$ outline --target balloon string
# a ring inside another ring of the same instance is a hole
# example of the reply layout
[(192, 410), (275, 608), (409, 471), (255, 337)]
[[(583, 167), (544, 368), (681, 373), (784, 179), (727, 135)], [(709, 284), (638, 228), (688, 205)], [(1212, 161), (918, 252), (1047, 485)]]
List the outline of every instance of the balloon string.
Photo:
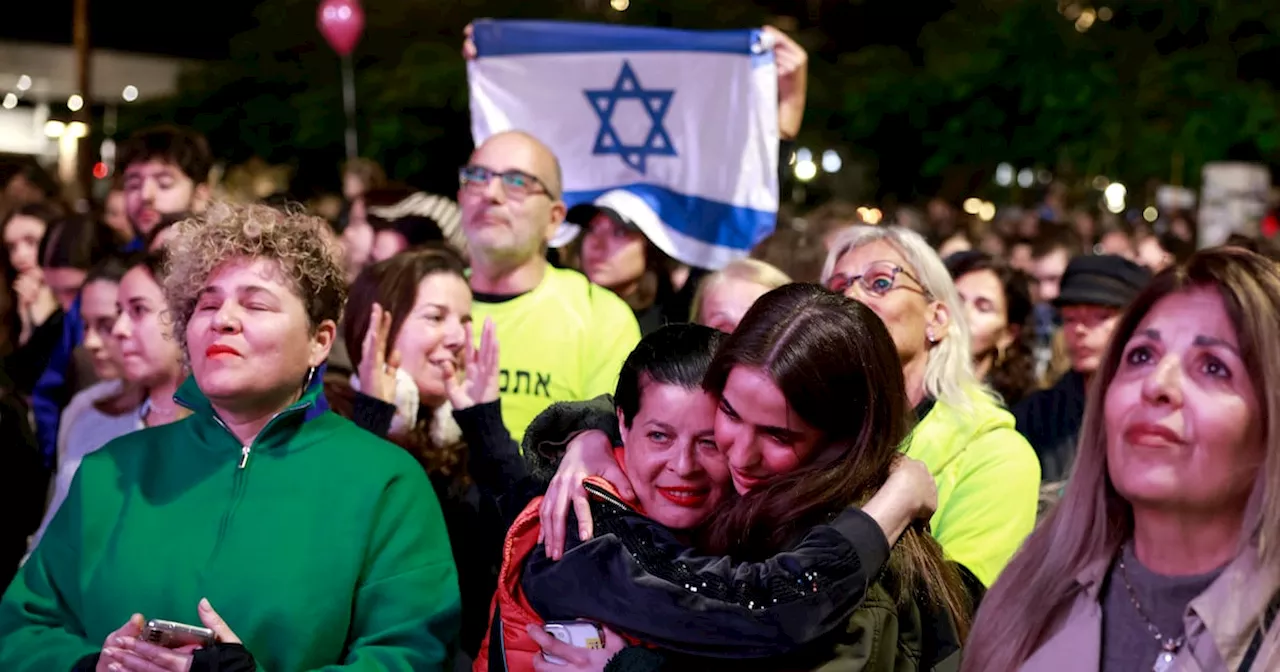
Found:
[(342, 56), (343, 97), (346, 116), (346, 126), (345, 137), (346, 151), (348, 160), (355, 160), (358, 156), (356, 122), (356, 96), (353, 67), (350, 55)]

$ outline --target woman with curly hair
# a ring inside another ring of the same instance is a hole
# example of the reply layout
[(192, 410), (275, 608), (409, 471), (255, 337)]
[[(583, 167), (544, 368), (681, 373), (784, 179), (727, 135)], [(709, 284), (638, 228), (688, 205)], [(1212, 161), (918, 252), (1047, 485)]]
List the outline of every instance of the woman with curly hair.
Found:
[[(0, 606), (0, 670), (119, 670), (141, 672), (227, 669), (310, 670), (443, 670), (459, 626), (457, 576), (437, 498), (418, 464), (407, 453), (328, 411), (321, 392), (321, 369), (334, 339), (347, 292), (338, 248), (324, 221), (260, 206), (214, 205), (201, 217), (181, 223), (168, 248), (172, 258), (164, 283), (169, 318), (192, 374), (174, 398), (192, 413), (183, 420), (120, 437), (84, 459), (61, 508)], [(204, 624), (217, 639), (168, 648), (144, 640), (144, 618)]]

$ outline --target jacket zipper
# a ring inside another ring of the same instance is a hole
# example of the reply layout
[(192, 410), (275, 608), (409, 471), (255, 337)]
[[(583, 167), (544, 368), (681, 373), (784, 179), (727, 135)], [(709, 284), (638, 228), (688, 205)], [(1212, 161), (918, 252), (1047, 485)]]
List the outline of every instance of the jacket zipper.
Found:
[[(247, 479), (247, 467), (252, 451), (252, 443), (241, 445), (240, 456), (234, 476), (233, 491), (227, 507), (221, 519), (216, 543), (211, 557), (211, 561), (215, 560), (220, 554), (223, 543), (244, 493)], [(307, 405), (292, 407), (278, 414), (259, 432), (258, 436), (262, 436), (280, 416), (305, 408)], [(235, 436), (222, 420), (214, 413), (213, 417), (219, 426), (230, 435)]]
[(583, 487), (589, 494), (593, 495), (607, 503), (624, 511), (633, 512), (637, 510), (604, 488), (593, 483), (584, 482)]

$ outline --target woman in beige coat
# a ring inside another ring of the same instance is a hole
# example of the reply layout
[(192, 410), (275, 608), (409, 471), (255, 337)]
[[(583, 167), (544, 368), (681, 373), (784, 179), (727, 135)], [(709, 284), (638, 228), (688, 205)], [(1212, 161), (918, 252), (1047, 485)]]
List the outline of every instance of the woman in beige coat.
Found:
[(964, 670), (1082, 671), (1152, 670), (1257, 672), (1280, 669), (1280, 627), (1274, 623), (1280, 597), (1280, 347), (1280, 266), (1258, 255), (1238, 249), (1218, 248), (1198, 253), (1184, 264), (1159, 274), (1123, 317), (1090, 392), (1075, 471), (1065, 497), (1027, 541), (983, 601), (965, 653)]

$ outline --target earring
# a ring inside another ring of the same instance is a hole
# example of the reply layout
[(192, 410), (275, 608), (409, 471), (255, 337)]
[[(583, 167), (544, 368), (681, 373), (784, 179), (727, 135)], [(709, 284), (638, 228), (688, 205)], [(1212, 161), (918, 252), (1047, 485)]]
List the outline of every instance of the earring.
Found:
[(930, 344), (936, 344), (937, 340), (932, 329), (928, 329), (926, 333), (926, 338)]

